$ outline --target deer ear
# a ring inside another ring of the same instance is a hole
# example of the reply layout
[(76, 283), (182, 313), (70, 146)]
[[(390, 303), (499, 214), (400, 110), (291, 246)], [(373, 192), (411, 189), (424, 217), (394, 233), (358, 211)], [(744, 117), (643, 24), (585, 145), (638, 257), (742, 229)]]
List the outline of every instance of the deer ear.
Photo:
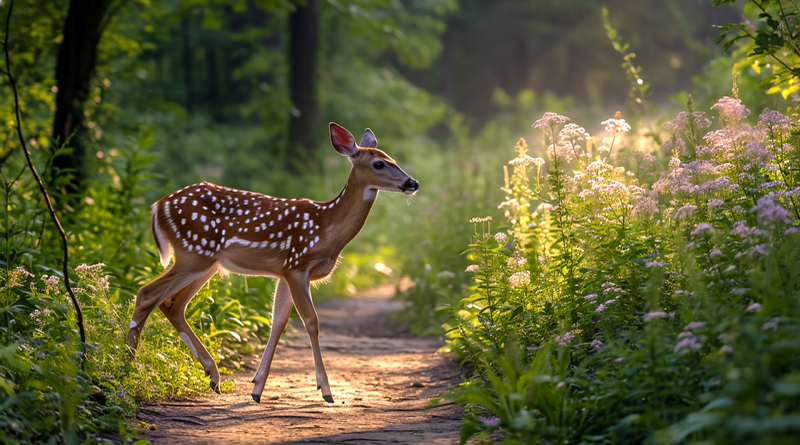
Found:
[(351, 133), (343, 127), (331, 121), (330, 126), (330, 135), (333, 148), (340, 154), (344, 156), (353, 156), (358, 153), (358, 148), (355, 142), (355, 140)]
[(377, 140), (373, 132), (368, 128), (365, 131), (363, 136), (359, 144), (360, 148), (361, 147), (377, 148)]

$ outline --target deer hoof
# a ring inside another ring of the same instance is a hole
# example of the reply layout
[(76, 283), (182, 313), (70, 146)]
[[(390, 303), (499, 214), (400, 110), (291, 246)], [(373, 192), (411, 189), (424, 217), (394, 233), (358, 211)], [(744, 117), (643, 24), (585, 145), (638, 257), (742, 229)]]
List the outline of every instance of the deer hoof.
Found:
[(332, 397), (332, 395), (323, 395), (323, 399), (327, 402), (330, 403), (334, 403), (334, 401)]
[(260, 403), (261, 395), (259, 394), (251, 394), (252, 399), (257, 403)]
[(212, 381), (211, 380), (210, 385), (211, 389), (218, 394), (221, 394), (220, 390), (220, 386), (219, 383), (216, 383)]
[(321, 386), (319, 385), (317, 385), (316, 389), (319, 390), (321, 389)]

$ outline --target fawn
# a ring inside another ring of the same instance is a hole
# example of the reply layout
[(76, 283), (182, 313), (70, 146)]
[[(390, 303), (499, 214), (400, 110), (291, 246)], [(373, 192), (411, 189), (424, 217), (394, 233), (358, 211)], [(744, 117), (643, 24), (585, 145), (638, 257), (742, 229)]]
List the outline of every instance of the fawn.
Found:
[(310, 283), (327, 277), (335, 268), (342, 250), (361, 230), (380, 190), (401, 192), (410, 195), (418, 191), (419, 183), (399, 168), (394, 160), (377, 148), (377, 141), (371, 130), (367, 128), (358, 146), (350, 132), (337, 124), (330, 122), (330, 136), (333, 149), (350, 160), (352, 167), (348, 180), (340, 194), (331, 201), (319, 202), (303, 198), (287, 199), (219, 186), (203, 182), (186, 187), (163, 198), (152, 205), (151, 227), (162, 265), (167, 266), (171, 252), (175, 264), (158, 278), (142, 287), (137, 294), (134, 313), (126, 339), (127, 346), (135, 352), (146, 319), (157, 305), (178, 332), (181, 338), (209, 375), (211, 388), (219, 392), (220, 377), (216, 364), (185, 319), (185, 310), (191, 299), (213, 275), (221, 271), (278, 278), (274, 299), (271, 330), (265, 351), (254, 378), (253, 401), (260, 402), (278, 341), (285, 328), (294, 304), (304, 324), (312, 347), (317, 384), (325, 401), (332, 403), (333, 398), (320, 351), (318, 317), (310, 294)]

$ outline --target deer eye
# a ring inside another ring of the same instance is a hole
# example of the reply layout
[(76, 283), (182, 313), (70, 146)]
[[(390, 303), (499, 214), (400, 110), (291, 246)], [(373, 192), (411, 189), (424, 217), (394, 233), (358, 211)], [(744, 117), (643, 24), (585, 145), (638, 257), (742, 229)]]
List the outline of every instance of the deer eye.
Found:
[(373, 165), (374, 168), (378, 170), (382, 169), (385, 167), (385, 163), (382, 161), (376, 161)]

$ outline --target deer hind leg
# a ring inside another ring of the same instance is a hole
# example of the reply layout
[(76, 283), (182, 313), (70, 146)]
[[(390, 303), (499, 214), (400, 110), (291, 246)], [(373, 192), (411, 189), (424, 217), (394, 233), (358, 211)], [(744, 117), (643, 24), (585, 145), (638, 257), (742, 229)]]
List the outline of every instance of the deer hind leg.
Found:
[(210, 354), (191, 328), (185, 317), (185, 311), (191, 300), (196, 294), (216, 272), (215, 268), (202, 276), (196, 279), (161, 303), (159, 308), (177, 331), (179, 335), (196, 359), (200, 362), (210, 379), (210, 387), (219, 394), (220, 375), (215, 362)]
[(273, 308), (271, 329), (268, 342), (263, 356), (255, 375), (253, 381), (255, 385), (251, 394), (254, 401), (259, 403), (263, 391), (270, 371), (271, 365), (278, 342), (288, 322), (292, 306), (292, 300), (289, 287), (286, 281), (281, 279), (276, 286), (276, 290), (273, 301)]
[(317, 314), (311, 296), (309, 275), (301, 276), (289, 276), (285, 277), (290, 288), (291, 296), (298, 313), (303, 321), (312, 347), (316, 375), (317, 387), (322, 390), (323, 399), (327, 402), (333, 403), (330, 387), (322, 358), (319, 340), (319, 323)]
[(169, 270), (153, 281), (143, 286), (137, 294), (134, 312), (126, 339), (126, 343), (130, 350), (135, 353), (144, 324), (151, 312), (165, 300), (195, 280), (217, 269), (215, 264), (207, 264), (202, 267), (193, 267), (189, 264), (176, 262)]

